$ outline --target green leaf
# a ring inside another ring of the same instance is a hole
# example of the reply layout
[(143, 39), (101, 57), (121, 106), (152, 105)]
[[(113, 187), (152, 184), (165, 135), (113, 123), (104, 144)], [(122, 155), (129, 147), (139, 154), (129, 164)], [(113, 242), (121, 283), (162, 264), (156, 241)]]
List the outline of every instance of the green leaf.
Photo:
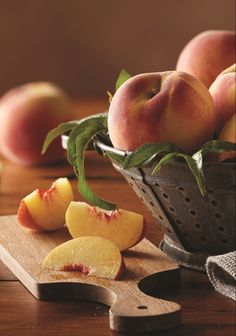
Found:
[(146, 165), (151, 162), (155, 159), (157, 155), (164, 154), (172, 152), (181, 152), (181, 149), (177, 146), (171, 143), (166, 143), (162, 142), (164, 143), (152, 144), (146, 144), (138, 148), (129, 154), (128, 155), (125, 160), (124, 165), (124, 169), (128, 169), (134, 167), (136, 167), (142, 165)]
[[(91, 140), (93, 136), (100, 132), (107, 129), (107, 115), (102, 115), (98, 116), (94, 115), (88, 118), (84, 119), (80, 119), (82, 120), (74, 127), (69, 136), (67, 144), (67, 157), (69, 162), (72, 166), (76, 166), (77, 162), (77, 155), (76, 142), (78, 137), (80, 138), (84, 136), (86, 136), (86, 131), (90, 128), (91, 128), (98, 131), (94, 131), (93, 135), (92, 134), (89, 140)], [(101, 126), (102, 123), (102, 128)], [(85, 147), (84, 150), (86, 149)]]
[(44, 141), (42, 149), (41, 154), (44, 154), (49, 146), (55, 138), (56, 138), (61, 135), (66, 133), (67, 132), (72, 130), (77, 124), (77, 122), (75, 121), (72, 121), (68, 122), (62, 123), (55, 128), (50, 131), (47, 135)]
[(200, 163), (198, 164), (202, 164), (203, 160), (203, 159), (207, 154), (212, 153), (219, 153), (227, 151), (235, 151), (236, 149), (236, 144), (231, 142), (215, 140), (210, 140), (212, 141), (209, 141), (200, 148), (201, 149), (191, 156)]
[(106, 156), (110, 157), (112, 160), (117, 161), (115, 162), (121, 166), (123, 166), (126, 158), (124, 155), (120, 155), (112, 152), (106, 151)]
[(122, 69), (120, 73), (116, 82), (115, 88), (116, 88), (117, 91), (119, 87), (126, 81), (130, 78), (133, 77), (124, 69)]
[(100, 207), (104, 209), (111, 210), (116, 208), (116, 204), (111, 203), (97, 196), (90, 188), (86, 180), (84, 165), (84, 157), (86, 148), (88, 144), (94, 136), (100, 132), (107, 130), (107, 116), (103, 116), (90, 118), (85, 120), (79, 124), (74, 128), (70, 134), (68, 141), (68, 159), (74, 168), (76, 174), (78, 178), (78, 188), (82, 196), (88, 201), (95, 205)]
[(200, 191), (203, 196), (204, 196), (205, 192), (205, 186), (204, 175), (202, 170), (203, 169), (198, 166), (198, 162), (192, 157), (186, 154), (181, 153), (177, 152), (172, 152), (174, 153), (169, 153), (164, 156), (159, 162), (153, 170), (152, 174), (154, 174), (158, 172), (164, 164), (166, 164), (172, 160), (177, 158), (179, 157), (184, 159), (187, 163), (191, 171), (195, 178)]
[(49, 132), (48, 133), (45, 139), (43, 144), (41, 153), (44, 154), (54, 139), (61, 135), (66, 133), (70, 131), (77, 125), (81, 123), (86, 120), (91, 119), (97, 117), (95, 118), (102, 116), (106, 117), (108, 116), (108, 112), (106, 111), (101, 113), (96, 114), (77, 120), (70, 121), (59, 124), (56, 128), (53, 129)]

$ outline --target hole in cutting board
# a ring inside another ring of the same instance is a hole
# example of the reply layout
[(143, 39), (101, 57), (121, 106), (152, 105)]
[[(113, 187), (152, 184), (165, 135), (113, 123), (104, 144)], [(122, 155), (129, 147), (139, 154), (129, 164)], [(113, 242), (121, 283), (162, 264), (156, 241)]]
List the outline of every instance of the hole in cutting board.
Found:
[(148, 309), (148, 307), (144, 305), (141, 305), (136, 307), (139, 309)]
[(168, 299), (171, 299), (171, 296), (176, 294), (180, 288), (180, 269), (175, 269), (173, 270), (169, 270), (161, 272), (157, 274), (151, 275), (143, 279), (139, 282), (138, 287), (144, 294), (161, 299), (166, 299), (166, 294), (168, 297)]

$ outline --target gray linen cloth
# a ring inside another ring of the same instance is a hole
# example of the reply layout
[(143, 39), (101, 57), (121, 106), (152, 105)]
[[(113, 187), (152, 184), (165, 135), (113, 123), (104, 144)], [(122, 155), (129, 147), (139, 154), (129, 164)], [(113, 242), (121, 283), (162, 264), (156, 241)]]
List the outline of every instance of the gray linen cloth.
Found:
[(208, 276), (213, 286), (217, 291), (226, 296), (236, 301), (236, 251), (222, 255), (207, 257), (206, 268)]

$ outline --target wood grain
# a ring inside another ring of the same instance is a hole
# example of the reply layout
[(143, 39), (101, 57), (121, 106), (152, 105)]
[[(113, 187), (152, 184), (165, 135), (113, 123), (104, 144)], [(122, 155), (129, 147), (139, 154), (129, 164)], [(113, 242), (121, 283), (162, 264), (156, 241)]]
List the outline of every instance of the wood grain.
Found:
[(153, 294), (157, 293), (163, 285), (163, 279), (166, 286), (179, 284), (179, 267), (156, 247), (146, 239), (124, 253), (124, 257), (127, 270), (121, 281), (110, 280), (82, 275), (77, 272), (63, 272), (43, 270), (42, 262), (46, 255), (55, 247), (71, 238), (66, 228), (52, 232), (35, 232), (23, 229), (19, 224), (16, 216), (1, 216), (0, 221), (0, 256), (2, 260), (12, 271), (35, 297), (43, 300), (62, 299), (81, 299), (101, 302), (110, 306), (110, 326), (112, 330), (123, 331), (148, 331), (172, 328), (180, 323), (180, 306), (176, 303), (152, 297), (143, 293)]

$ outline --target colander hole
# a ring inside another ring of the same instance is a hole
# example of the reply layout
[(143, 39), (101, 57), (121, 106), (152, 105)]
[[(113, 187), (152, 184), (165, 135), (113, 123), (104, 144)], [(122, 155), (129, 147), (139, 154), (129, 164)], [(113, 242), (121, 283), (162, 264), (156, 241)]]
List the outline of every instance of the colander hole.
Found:
[(155, 182), (154, 181), (154, 185), (158, 187), (160, 187), (159, 183)]
[(206, 191), (210, 194), (213, 194), (213, 191), (211, 190)]
[(203, 242), (206, 242), (206, 237), (202, 236), (200, 236), (200, 240)]
[(151, 202), (149, 202), (152, 207), (154, 207), (154, 203), (150, 201)]
[(223, 226), (219, 226), (218, 229), (220, 232), (224, 232), (225, 230)]
[(180, 220), (176, 219), (176, 223), (179, 225), (183, 224), (182, 223)]
[(211, 203), (213, 206), (217, 206), (218, 204), (218, 202), (214, 200), (212, 200)]
[(131, 178), (130, 176), (131, 180), (135, 180), (134, 177), (131, 176)]
[(171, 206), (170, 205), (169, 209), (172, 213), (173, 212), (176, 210)]
[(190, 209), (190, 213), (192, 216), (196, 216), (197, 212), (196, 211), (192, 209), (191, 211)]
[(142, 202), (144, 202), (144, 199), (141, 197), (139, 197)]
[(158, 216), (161, 221), (163, 221), (165, 219), (160, 215)]
[(166, 199), (168, 199), (168, 195), (165, 193), (163, 193), (163, 197)]
[(129, 183), (131, 187), (133, 187), (133, 183), (129, 182), (131, 183)]
[(195, 226), (198, 230), (199, 229), (201, 228), (201, 224), (197, 223), (196, 222)]
[(215, 218), (220, 219), (222, 217), (221, 214), (217, 213), (215, 213), (214, 216)]
[(165, 229), (170, 233), (172, 233), (172, 232), (169, 228)]
[(191, 199), (187, 197), (185, 198), (185, 202), (190, 203), (191, 201)]
[(179, 191), (184, 191), (184, 188), (180, 186), (177, 188)]
[(143, 189), (141, 189), (143, 193), (146, 193), (145, 189), (141, 188)]

